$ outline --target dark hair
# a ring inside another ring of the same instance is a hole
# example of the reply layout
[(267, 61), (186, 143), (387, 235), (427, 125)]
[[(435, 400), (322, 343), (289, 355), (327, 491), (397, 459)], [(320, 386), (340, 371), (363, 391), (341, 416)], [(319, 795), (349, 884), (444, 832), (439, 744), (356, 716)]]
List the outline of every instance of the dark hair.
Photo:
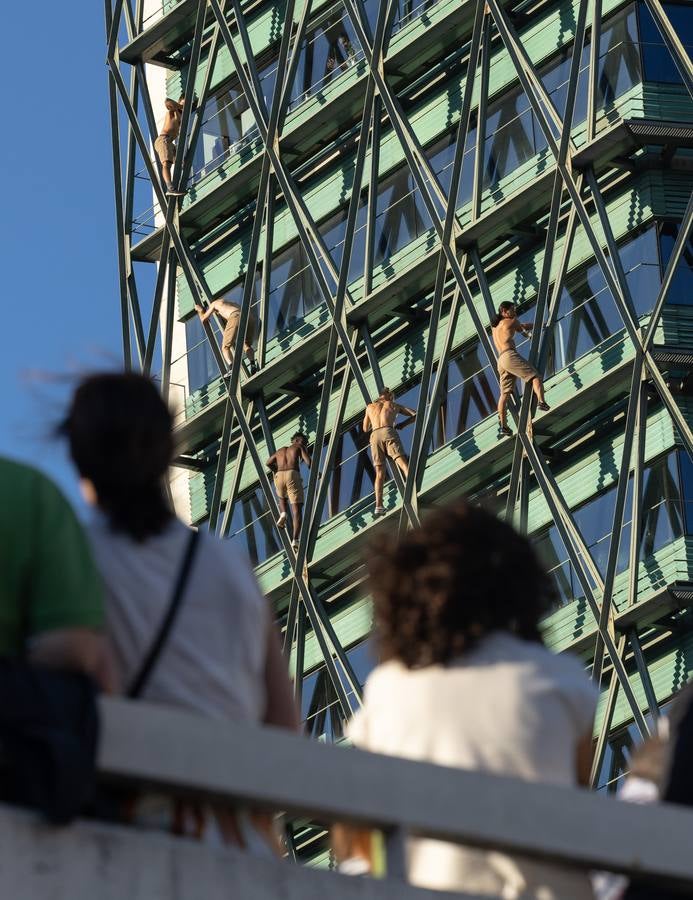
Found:
[(386, 394), (392, 394), (392, 392), (390, 388), (384, 385), (380, 392), (378, 398), (379, 399), (383, 398)]
[(301, 432), (297, 432), (291, 437), (291, 442), (293, 442), (297, 439), (299, 438), (303, 440), (304, 442), (308, 442), (307, 441), (306, 435)]
[(87, 377), (77, 387), (65, 419), (57, 430), (67, 438), (72, 459), (81, 476), (90, 480), (95, 488), (99, 504), (114, 530), (125, 532), (138, 541), (161, 532), (173, 515), (164, 488), (163, 481), (173, 455), (172, 416), (150, 378), (134, 373), (98, 373)]
[(394, 532), (383, 530), (372, 541), (368, 563), (370, 585), (374, 600), (375, 631), (383, 659), (397, 659), (409, 668), (446, 663), (468, 651), (485, 635), (496, 630), (508, 631), (526, 640), (542, 642), (537, 622), (551, 607), (554, 597), (552, 581), (540, 565), (529, 541), (508, 525), (483, 509), (463, 500), (433, 511), (421, 525), (400, 537)]
[(491, 327), (495, 328), (503, 318), (502, 312), (506, 311), (515, 307), (514, 303), (509, 301), (505, 301), (500, 304), (498, 308), (498, 312), (492, 317), (491, 322)]

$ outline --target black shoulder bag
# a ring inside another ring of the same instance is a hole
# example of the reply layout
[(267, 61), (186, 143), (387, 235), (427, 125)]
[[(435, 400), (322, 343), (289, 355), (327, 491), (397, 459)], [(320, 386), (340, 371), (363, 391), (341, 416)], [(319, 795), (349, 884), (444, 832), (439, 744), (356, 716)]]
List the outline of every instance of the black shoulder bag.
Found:
[[(25, 657), (0, 659), (0, 800), (37, 809), (53, 824), (66, 824), (85, 811), (100, 805), (96, 787), (96, 759), (99, 731), (96, 683), (84, 673), (64, 671), (31, 665)], [(169, 607), (141, 668), (128, 693), (133, 698), (140, 695), (163, 648), (175, 620), (193, 559), (198, 533), (192, 531)]]

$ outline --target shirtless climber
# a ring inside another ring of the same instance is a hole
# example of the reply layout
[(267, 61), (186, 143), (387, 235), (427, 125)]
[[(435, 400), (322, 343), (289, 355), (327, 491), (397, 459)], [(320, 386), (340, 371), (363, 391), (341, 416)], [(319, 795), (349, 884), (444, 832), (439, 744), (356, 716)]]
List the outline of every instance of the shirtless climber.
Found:
[[(196, 304), (195, 308), (202, 324), (215, 312), (223, 325), (222, 354), (230, 368), (233, 358), (233, 350), (240, 320), (241, 308), (238, 304), (220, 299), (216, 299), (211, 302), (206, 311), (201, 306)], [(255, 339), (257, 328), (257, 320), (251, 307), (247, 323), (245, 338), (243, 349), (249, 362), (250, 374), (254, 375), (258, 370), (253, 343)]]
[(172, 184), (171, 171), (176, 155), (176, 141), (179, 135), (185, 98), (181, 95), (178, 102), (169, 98), (165, 100), (166, 112), (164, 122), (160, 133), (153, 144), (161, 164), (163, 178), (166, 188), (166, 194), (173, 196), (183, 196), (186, 192), (182, 190), (174, 190)]
[(387, 457), (393, 459), (406, 479), (408, 472), (408, 461), (400, 438), (394, 426), (395, 419), (399, 413), (411, 416), (415, 416), (415, 411), (394, 402), (394, 393), (385, 386), (377, 399), (366, 407), (362, 428), (365, 433), (370, 432), (370, 447), (375, 473), (375, 490), (376, 504), (373, 516), (378, 517), (385, 514), (383, 503), (384, 466)]
[(280, 528), (285, 526), (287, 517), (287, 497), (291, 505), (291, 514), (293, 525), (293, 537), (292, 546), (295, 553), (298, 549), (298, 544), (302, 521), (302, 508), (304, 500), (303, 485), (299, 471), (301, 459), (309, 469), (311, 465), (311, 457), (307, 449), (307, 439), (300, 431), (292, 436), (290, 445), (277, 449), (266, 462), (267, 467), (274, 473), (274, 482), (280, 510), (280, 515), (277, 524)]
[(497, 364), (500, 384), (500, 394), (498, 404), (499, 430), (498, 436), (511, 436), (512, 432), (507, 423), (507, 403), (518, 377), (525, 383), (531, 382), (532, 389), (537, 399), (537, 408), (545, 411), (551, 407), (545, 402), (543, 382), (537, 370), (516, 351), (514, 337), (517, 332), (527, 336), (533, 329), (533, 325), (524, 325), (518, 321), (515, 304), (506, 301), (500, 304), (498, 311), (491, 322), (493, 340), (498, 354)]

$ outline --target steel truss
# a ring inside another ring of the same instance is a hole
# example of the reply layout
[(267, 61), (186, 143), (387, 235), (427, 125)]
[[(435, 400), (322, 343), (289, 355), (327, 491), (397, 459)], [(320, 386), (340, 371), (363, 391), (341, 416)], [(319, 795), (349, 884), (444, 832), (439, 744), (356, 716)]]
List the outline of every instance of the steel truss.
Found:
[[(315, 435), (315, 461), (308, 480), (302, 533), (296, 554), (284, 529), (275, 530), (292, 571), (284, 645), (293, 648), (298, 672), (302, 671), (306, 634), (314, 632), (343, 717), (348, 717), (362, 690), (317, 589), (311, 563), (340, 445), (348, 396), (355, 384), (365, 404), (373, 398), (358, 354), (365, 353), (377, 388), (384, 384), (368, 323), (354, 323), (346, 317), (354, 305), (348, 281), (359, 204), (365, 197), (367, 212), (364, 280), (367, 294), (372, 288), (380, 136), (383, 121), (393, 129), (437, 234), (436, 269), (408, 478), (392, 472), (401, 500), (400, 529), (418, 523), (424, 472), (446, 386), (457, 320), (464, 309), (470, 316), (484, 357), (495, 372), (496, 358), (486, 326), (473, 301), (468, 272), (474, 273), (488, 312), (494, 304), (479, 246), (466, 238), (455, 211), (467, 137), (477, 127), (471, 224), (480, 217), (483, 171), (482, 156), (492, 42), (505, 48), (553, 158), (553, 187), (549, 203), (543, 263), (537, 297), (530, 361), (545, 372), (576, 229), (581, 225), (635, 351), (607, 563), (603, 578), (546, 458), (533, 439), (529, 390), (510, 406), (516, 428), (505, 515), (526, 529), (529, 486), (540, 486), (597, 626), (592, 671), (597, 682), (607, 679), (607, 700), (594, 771), (601, 765), (617, 696), (621, 691), (643, 736), (651, 727), (636, 696), (642, 694), (653, 717), (657, 716), (656, 701), (637, 629), (621, 634), (614, 625), (613, 592), (629, 479), (633, 479), (628, 606), (636, 604), (645, 445), (646, 391), (653, 385), (689, 453), (693, 453), (693, 435), (653, 357), (653, 340), (676, 270), (693, 229), (693, 196), (689, 202), (649, 322), (640, 327), (606, 210), (601, 184), (593, 165), (575, 166), (576, 147), (571, 139), (582, 47), (601, 30), (601, 2), (579, 5), (564, 109), (554, 107), (502, 0), (474, 0), (468, 60), (449, 189), (446, 193), (421, 146), (388, 74), (388, 51), (393, 32), (395, 0), (382, 2), (373, 28), (360, 0), (344, 0), (344, 8), (362, 50), (367, 70), (341, 264), (336, 266), (296, 182), (283, 139), (293, 82), (311, 15), (311, 2), (286, 1), (279, 45), (276, 87), (269, 104), (262, 91), (240, 0), (199, 0), (186, 66), (187, 84), (195, 86), (205, 45), (207, 63), (197, 105), (186, 103), (172, 179), (178, 188), (188, 182), (219, 50), (225, 46), (262, 143), (263, 150), (241, 306), (242, 310), (230, 373), (208, 322), (205, 335), (227, 390), (208, 525), (220, 535), (228, 534), (246, 459), (251, 458), (266, 505), (276, 522), (278, 507), (252, 432), (258, 428), (270, 452), (275, 449), (263, 391), (245, 396), (242, 352), (262, 247), (259, 361), (265, 363), (272, 233), (277, 196), (286, 203), (330, 318)], [(158, 339), (162, 347), (162, 393), (168, 397), (177, 273), (180, 269), (196, 302), (206, 305), (214, 298), (195, 253), (180, 224), (178, 199), (164, 194), (159, 163), (150, 150), (157, 132), (144, 63), (123, 64), (119, 48), (143, 32), (143, 0), (105, 0), (122, 333), (125, 366), (150, 373)], [(143, 161), (161, 212), (162, 231), (158, 270), (148, 318), (140, 301), (132, 254), (132, 216), (137, 153)], [(646, 2), (693, 97), (693, 69), (659, 0)], [(588, 73), (588, 142), (595, 138), (598, 101), (597, 41), (592, 39)], [(237, 449), (228, 497), (222, 488), (233, 444)], [(563, 249), (556, 268), (554, 259), (559, 229), (564, 229)], [(441, 343), (436, 341), (447, 302), (448, 322)], [(586, 206), (595, 208), (602, 233), (594, 229)], [(329, 403), (342, 375), (336, 406)]]

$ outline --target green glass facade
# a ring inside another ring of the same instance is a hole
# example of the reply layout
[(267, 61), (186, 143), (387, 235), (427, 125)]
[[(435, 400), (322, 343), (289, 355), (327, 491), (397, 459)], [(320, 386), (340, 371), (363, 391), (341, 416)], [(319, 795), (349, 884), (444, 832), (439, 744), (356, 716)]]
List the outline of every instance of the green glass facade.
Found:
[[(128, 365), (160, 371), (163, 391), (179, 402), (178, 435), (191, 521), (237, 543), (251, 558), (284, 632), (309, 733), (337, 740), (373, 662), (368, 646), (372, 610), (363, 582), (363, 556), (374, 522), (373, 468), (361, 423), (365, 404), (386, 383), (418, 416), (400, 431), (412, 464), (407, 483), (391, 474), (384, 488), (387, 517), (406, 528), (435, 503), (465, 493), (510, 517), (529, 534), (555, 579), (558, 600), (543, 629), (551, 649), (579, 653), (602, 686), (594, 783), (612, 785), (626, 766), (630, 742), (648, 729), (693, 668), (693, 437), (693, 241), (693, 6), (673, 0), (525, 2), (463, 0), (304, 2), (182, 1), (143, 12), (114, 2), (110, 62), (125, 358)], [(535, 322), (535, 336), (520, 348), (544, 374), (550, 411), (533, 416), (519, 394), (511, 414), (513, 438), (497, 437), (498, 379), (487, 327), (491, 310), (504, 300), (516, 302), (522, 320)], [(308, 478), (303, 532), (297, 555), (276, 523), (278, 509), (263, 461), (298, 429), (307, 433), (316, 460)], [(174, 175), (188, 191), (181, 202), (163, 196), (150, 142), (156, 135), (151, 84), (140, 63), (154, 63), (165, 95), (190, 97)], [(242, 332), (252, 312), (259, 323), (259, 373), (250, 375), (239, 355), (225, 380), (219, 328), (200, 322), (192, 306), (220, 297), (240, 304)]]

